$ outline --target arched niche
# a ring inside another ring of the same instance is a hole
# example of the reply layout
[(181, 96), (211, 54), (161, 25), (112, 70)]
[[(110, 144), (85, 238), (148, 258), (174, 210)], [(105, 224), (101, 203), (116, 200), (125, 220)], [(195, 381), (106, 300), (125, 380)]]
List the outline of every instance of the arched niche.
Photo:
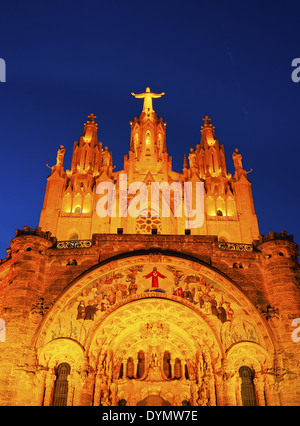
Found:
[[(218, 196), (216, 200), (216, 203), (217, 215), (225, 216), (226, 214), (226, 210), (224, 198), (220, 196)], [(221, 212), (222, 214), (218, 213)]]
[(69, 192), (64, 195), (62, 205), (62, 211), (65, 213), (69, 213), (71, 212), (72, 200), (72, 194)]
[(93, 198), (91, 193), (87, 193), (84, 198), (83, 205), (83, 210), (82, 208), (83, 213), (91, 213), (92, 210)]
[(85, 351), (83, 347), (77, 342), (73, 340), (66, 338), (61, 338), (50, 341), (43, 348), (39, 348), (38, 353), (39, 364), (45, 368), (53, 368), (57, 367), (60, 363), (68, 363), (72, 370), (80, 370), (84, 367), (85, 361)]
[(244, 341), (233, 344), (226, 352), (227, 366), (229, 370), (238, 371), (241, 367), (246, 366), (252, 367), (255, 371), (259, 372), (268, 370), (272, 365), (272, 355), (267, 350), (257, 343), (248, 341)]
[(205, 349), (215, 364), (221, 366), (221, 360), (224, 356), (220, 342), (213, 329), (194, 311), (189, 307), (174, 300), (163, 299), (159, 297), (155, 298), (149, 297), (135, 300), (126, 305), (121, 306), (109, 314), (93, 331), (87, 344), (87, 351), (89, 355), (90, 365), (95, 369), (101, 365), (108, 353), (113, 354), (117, 377), (122, 360), (134, 359), (137, 363), (139, 351), (144, 351), (147, 365), (151, 363), (152, 355), (158, 359), (157, 363), (162, 364), (165, 352), (169, 352), (173, 362), (177, 358), (196, 364), (197, 355)]
[(82, 197), (80, 193), (78, 193), (74, 196), (73, 200), (72, 211), (74, 213), (81, 213), (82, 209)]

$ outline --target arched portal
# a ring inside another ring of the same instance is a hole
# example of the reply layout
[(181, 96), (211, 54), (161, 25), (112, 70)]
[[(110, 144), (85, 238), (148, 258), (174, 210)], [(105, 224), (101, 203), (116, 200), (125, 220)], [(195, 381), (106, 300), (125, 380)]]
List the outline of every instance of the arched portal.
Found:
[[(71, 383), (73, 401), (89, 401), (95, 405), (135, 405), (154, 394), (173, 405), (242, 405), (239, 369), (242, 365), (254, 366), (253, 383), (263, 389), (267, 381), (260, 371), (266, 371), (271, 367), (274, 348), (272, 340), (262, 318), (246, 296), (225, 276), (197, 260), (173, 254), (157, 254), (149, 253), (113, 258), (89, 270), (68, 286), (46, 316), (35, 342), (38, 351), (47, 359), (56, 359), (56, 365), (67, 360), (60, 355), (62, 342), (76, 342), (84, 351), (84, 358)], [(264, 391), (260, 391), (260, 401), (264, 400)]]
[(145, 398), (141, 401), (137, 403), (137, 406), (171, 406), (170, 402), (169, 402), (165, 400), (159, 396), (155, 395), (151, 395)]
[(193, 393), (191, 389), (192, 384), (198, 383), (205, 376), (207, 380), (206, 391), (206, 403), (210, 402), (215, 405), (215, 384), (212, 370), (221, 368), (221, 361), (224, 356), (219, 339), (212, 329), (201, 316), (188, 306), (182, 304), (177, 301), (157, 296), (150, 295), (145, 298), (138, 299), (121, 306), (108, 315), (97, 328), (88, 344), (88, 354), (93, 361), (91, 366), (97, 373), (94, 400), (94, 405), (106, 405), (107, 401), (101, 390), (106, 386), (107, 381), (115, 384), (111, 393), (111, 405), (118, 405), (121, 399), (125, 399), (128, 405), (133, 406), (149, 397), (154, 395), (167, 401), (172, 405), (182, 405), (182, 401), (189, 401), (192, 405), (196, 405), (199, 398), (199, 390), (197, 385)]

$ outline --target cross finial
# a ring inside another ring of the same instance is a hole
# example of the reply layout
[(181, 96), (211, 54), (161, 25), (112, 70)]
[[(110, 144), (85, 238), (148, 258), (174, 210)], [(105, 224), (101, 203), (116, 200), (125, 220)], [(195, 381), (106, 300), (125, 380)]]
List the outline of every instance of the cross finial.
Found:
[(210, 128), (214, 129), (215, 128), (211, 123), (211, 119), (206, 115), (202, 120), (204, 121), (204, 125), (201, 128), (202, 131), (205, 128)]
[(206, 126), (211, 124), (211, 119), (206, 115), (202, 120), (204, 121), (204, 125)]
[(88, 119), (88, 121), (93, 122), (94, 124), (96, 116), (92, 113), (88, 116), (89, 121)]
[(94, 126), (98, 127), (98, 125), (95, 121), (96, 115), (95, 116), (92, 112), (88, 117), (87, 123), (84, 123), (85, 128), (88, 125), (96, 125)]

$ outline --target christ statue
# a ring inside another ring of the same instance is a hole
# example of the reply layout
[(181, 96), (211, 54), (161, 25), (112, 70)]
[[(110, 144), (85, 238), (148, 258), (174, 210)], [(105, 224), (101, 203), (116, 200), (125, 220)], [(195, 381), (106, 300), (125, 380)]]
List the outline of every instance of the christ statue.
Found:
[(139, 94), (131, 93), (135, 98), (140, 98), (144, 99), (143, 111), (148, 112), (153, 112), (152, 99), (155, 98), (159, 98), (166, 94), (163, 92), (159, 94), (153, 93), (151, 92), (149, 86), (148, 88), (147, 86), (146, 91), (147, 92)]
[(144, 278), (148, 278), (152, 277), (152, 283), (151, 287), (152, 289), (156, 289), (159, 288), (158, 277), (163, 278), (163, 279), (168, 278), (162, 274), (161, 273), (157, 271), (157, 267), (153, 267), (153, 271), (148, 274), (144, 276)]

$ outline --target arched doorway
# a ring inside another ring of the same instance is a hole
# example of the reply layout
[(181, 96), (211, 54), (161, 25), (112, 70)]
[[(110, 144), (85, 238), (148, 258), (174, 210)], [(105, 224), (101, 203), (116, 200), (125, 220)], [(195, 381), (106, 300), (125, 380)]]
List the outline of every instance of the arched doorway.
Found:
[(149, 395), (141, 401), (140, 400), (137, 404), (137, 406), (171, 406), (172, 404), (164, 399), (157, 395)]
[(106, 386), (107, 379), (115, 384), (110, 392), (112, 405), (119, 405), (121, 400), (126, 400), (126, 405), (130, 406), (141, 405), (156, 406), (169, 405), (183, 406), (183, 401), (192, 401), (195, 406), (199, 397), (199, 385), (192, 395), (191, 386), (200, 379), (200, 375), (206, 377), (205, 392), (202, 403), (215, 405), (215, 397), (213, 369), (221, 367), (222, 352), (219, 341), (210, 326), (191, 308), (175, 301), (159, 297), (148, 296), (141, 299), (137, 299), (119, 307), (108, 315), (95, 332), (89, 348), (89, 356), (96, 361), (94, 367), (98, 372), (95, 395), (94, 405), (106, 405), (106, 400), (101, 390)]
[[(240, 380), (239, 369), (245, 362), (255, 366), (255, 371), (267, 370), (269, 363), (268, 354), (272, 354), (272, 341), (258, 313), (250, 302), (231, 281), (214, 270), (193, 260), (175, 256), (147, 254), (128, 256), (109, 261), (91, 269), (76, 280), (66, 289), (46, 317), (37, 339), (37, 347), (42, 349), (52, 342), (65, 339), (79, 343), (83, 349), (89, 365), (81, 369), (80, 376), (89, 367), (95, 374), (83, 379), (95, 381), (89, 385), (94, 390), (91, 396), (91, 404), (117, 406), (126, 401), (126, 405), (133, 407), (150, 396), (158, 396), (173, 405), (224, 405), (234, 405), (238, 404)], [(80, 401), (81, 383), (76, 371), (72, 384), (76, 401)], [(223, 395), (225, 387), (220, 384), (220, 377), (230, 377), (232, 382), (228, 388), (228, 395)], [(228, 371), (224, 372), (221, 365), (228, 365)], [(231, 364), (223, 363), (227, 358)], [(58, 353), (57, 360), (62, 362)], [(245, 347), (251, 345), (250, 351)]]

